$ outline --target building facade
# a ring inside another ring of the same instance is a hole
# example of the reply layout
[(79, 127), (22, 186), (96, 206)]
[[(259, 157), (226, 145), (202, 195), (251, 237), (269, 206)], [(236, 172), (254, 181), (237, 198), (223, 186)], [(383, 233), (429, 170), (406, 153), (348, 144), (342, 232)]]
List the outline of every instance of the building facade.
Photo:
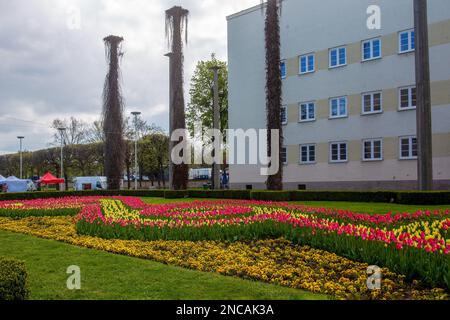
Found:
[[(285, 0), (282, 5), (281, 22), (281, 39), (283, 90), (283, 155), (285, 188), (372, 190), (377, 189), (415, 189), (417, 185), (416, 111), (413, 0), (407, 0), (319, 0)], [(262, 129), (266, 128), (265, 86), (264, 12), (257, 6), (228, 17), (229, 101), (229, 120), (231, 129)], [(430, 51), (434, 180), (436, 189), (450, 189), (450, 0), (428, 0), (428, 12)], [(230, 188), (265, 188), (266, 177), (260, 175), (260, 165), (230, 165)], [(369, 6), (376, 4), (381, 10), (381, 29), (370, 29), (367, 24)]]

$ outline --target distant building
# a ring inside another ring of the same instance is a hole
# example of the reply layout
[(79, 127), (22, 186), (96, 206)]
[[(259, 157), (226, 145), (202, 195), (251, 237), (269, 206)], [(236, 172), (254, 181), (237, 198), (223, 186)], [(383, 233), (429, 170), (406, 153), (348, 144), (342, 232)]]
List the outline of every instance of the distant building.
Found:
[[(414, 51), (415, 45), (413, 7), (413, 0), (345, 0), (284, 0), (282, 6), (281, 39), (283, 87), (284, 151), (284, 188), (331, 189), (416, 189), (417, 169), (415, 67)], [(229, 101), (229, 121), (231, 129), (266, 128), (265, 98), (265, 71), (264, 16), (259, 5), (228, 17)], [(450, 0), (432, 0), (428, 2), (433, 128), (433, 148), (435, 188), (450, 189)], [(230, 188), (244, 188), (250, 185), (254, 188), (265, 188), (265, 177), (261, 176), (257, 165), (230, 165)], [(367, 8), (374, 4), (381, 7), (381, 30), (370, 30), (367, 26)]]

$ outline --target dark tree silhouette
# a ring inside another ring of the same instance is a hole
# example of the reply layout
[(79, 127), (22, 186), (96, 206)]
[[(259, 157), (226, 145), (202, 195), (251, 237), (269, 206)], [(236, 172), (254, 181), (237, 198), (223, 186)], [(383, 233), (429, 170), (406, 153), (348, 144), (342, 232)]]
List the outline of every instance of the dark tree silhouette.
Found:
[[(188, 19), (189, 11), (179, 6), (175, 6), (166, 11), (166, 36), (168, 44), (171, 49), (170, 61), (171, 65), (170, 86), (171, 90), (170, 97), (170, 108), (172, 108), (172, 113), (171, 126), (172, 130), (182, 129), (186, 129), (184, 92), (183, 87), (183, 62), (184, 64), (182, 32), (186, 38), (184, 40), (187, 44), (188, 26)], [(180, 164), (178, 165), (172, 164), (172, 184), (171, 188), (174, 190), (182, 190), (187, 189), (188, 175), (188, 169), (187, 164)]]
[(104, 145), (105, 167), (105, 173), (108, 183), (108, 189), (112, 190), (116, 190), (120, 189), (121, 183), (123, 176), (126, 148), (123, 136), (123, 102), (121, 94), (119, 79), (120, 75), (119, 64), (119, 59), (123, 54), (121, 50), (121, 45), (123, 38), (115, 36), (109, 36), (104, 39), (106, 50), (106, 57), (109, 63), (109, 71), (106, 78), (103, 95), (103, 128), (105, 141)]
[(281, 162), (281, 147), (283, 144), (283, 139), (281, 117), (282, 91), (282, 82), (280, 68), (281, 61), (280, 36), (280, 24), (281, 0), (268, 0), (267, 3), (265, 25), (265, 38), (266, 60), (266, 110), (267, 114), (268, 144), (268, 155), (272, 156), (271, 139), (271, 135), (270, 130), (279, 130), (280, 134), (279, 145), (279, 171), (274, 175), (268, 176), (266, 184), (268, 190), (282, 190), (283, 166)]

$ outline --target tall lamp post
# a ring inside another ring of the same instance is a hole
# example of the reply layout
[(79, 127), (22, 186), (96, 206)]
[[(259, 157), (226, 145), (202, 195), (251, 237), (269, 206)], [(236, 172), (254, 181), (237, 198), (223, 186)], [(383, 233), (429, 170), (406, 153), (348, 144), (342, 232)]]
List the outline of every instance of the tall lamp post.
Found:
[[(219, 94), (218, 83), (219, 77), (218, 72), (222, 68), (218, 66), (214, 66), (209, 69), (214, 72), (213, 95), (213, 129), (220, 130), (220, 119), (219, 98)], [(220, 165), (214, 159), (212, 178), (212, 189), (220, 189)], [(222, 152), (217, 147), (220, 142), (214, 140), (214, 158), (217, 159), (217, 152)]]
[(170, 52), (164, 55), (169, 58), (169, 152), (168, 156), (169, 160), (169, 188), (173, 190), (173, 163), (171, 153), (175, 143), (171, 141), (171, 136), (174, 128), (173, 109), (173, 68), (174, 70), (173, 63), (173, 53)]
[[(66, 130), (66, 128), (64, 127), (58, 127), (58, 131), (60, 132), (61, 145), (60, 149), (60, 176), (62, 180), (64, 177), (64, 163), (63, 156), (64, 138), (64, 134)], [(64, 183), (61, 183), (60, 188), (61, 191), (63, 191), (64, 187)]]
[(20, 179), (24, 178), (23, 177), (23, 158), (22, 151), (23, 143), (23, 139), (26, 137), (22, 136), (18, 136), (17, 138), (19, 139), (20, 143)]
[(140, 114), (141, 116), (141, 112), (136, 111), (131, 113), (134, 117), (135, 135), (135, 151), (134, 149), (135, 157), (135, 189), (136, 191), (138, 187), (138, 183), (137, 178), (139, 169), (138, 166), (138, 118)]

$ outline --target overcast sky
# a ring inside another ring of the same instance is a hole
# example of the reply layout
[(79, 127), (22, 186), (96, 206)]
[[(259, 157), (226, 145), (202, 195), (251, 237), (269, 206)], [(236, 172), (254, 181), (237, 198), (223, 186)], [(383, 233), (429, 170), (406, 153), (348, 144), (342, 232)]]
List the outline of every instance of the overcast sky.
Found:
[[(190, 10), (189, 29), (189, 43), (185, 53), (185, 82), (188, 84), (197, 61), (209, 59), (211, 53), (216, 52), (218, 59), (227, 60), (227, 49), (226, 16), (258, 4), (261, 0), (186, 0), (182, 1), (160, 0), (0, 0), (0, 154), (18, 151), (18, 135), (25, 135), (24, 147), (29, 151), (47, 147), (52, 140), (51, 121), (56, 118), (69, 118), (73, 116), (89, 122), (99, 119), (102, 103), (101, 98), (103, 84), (107, 69), (102, 38), (111, 34), (123, 36), (125, 53), (122, 65), (123, 85), (126, 113), (135, 110), (142, 111), (144, 119), (167, 129), (168, 123), (168, 59), (162, 55), (168, 52), (164, 28), (164, 11), (174, 5), (181, 5)], [(186, 90), (185, 97), (189, 98)]]

